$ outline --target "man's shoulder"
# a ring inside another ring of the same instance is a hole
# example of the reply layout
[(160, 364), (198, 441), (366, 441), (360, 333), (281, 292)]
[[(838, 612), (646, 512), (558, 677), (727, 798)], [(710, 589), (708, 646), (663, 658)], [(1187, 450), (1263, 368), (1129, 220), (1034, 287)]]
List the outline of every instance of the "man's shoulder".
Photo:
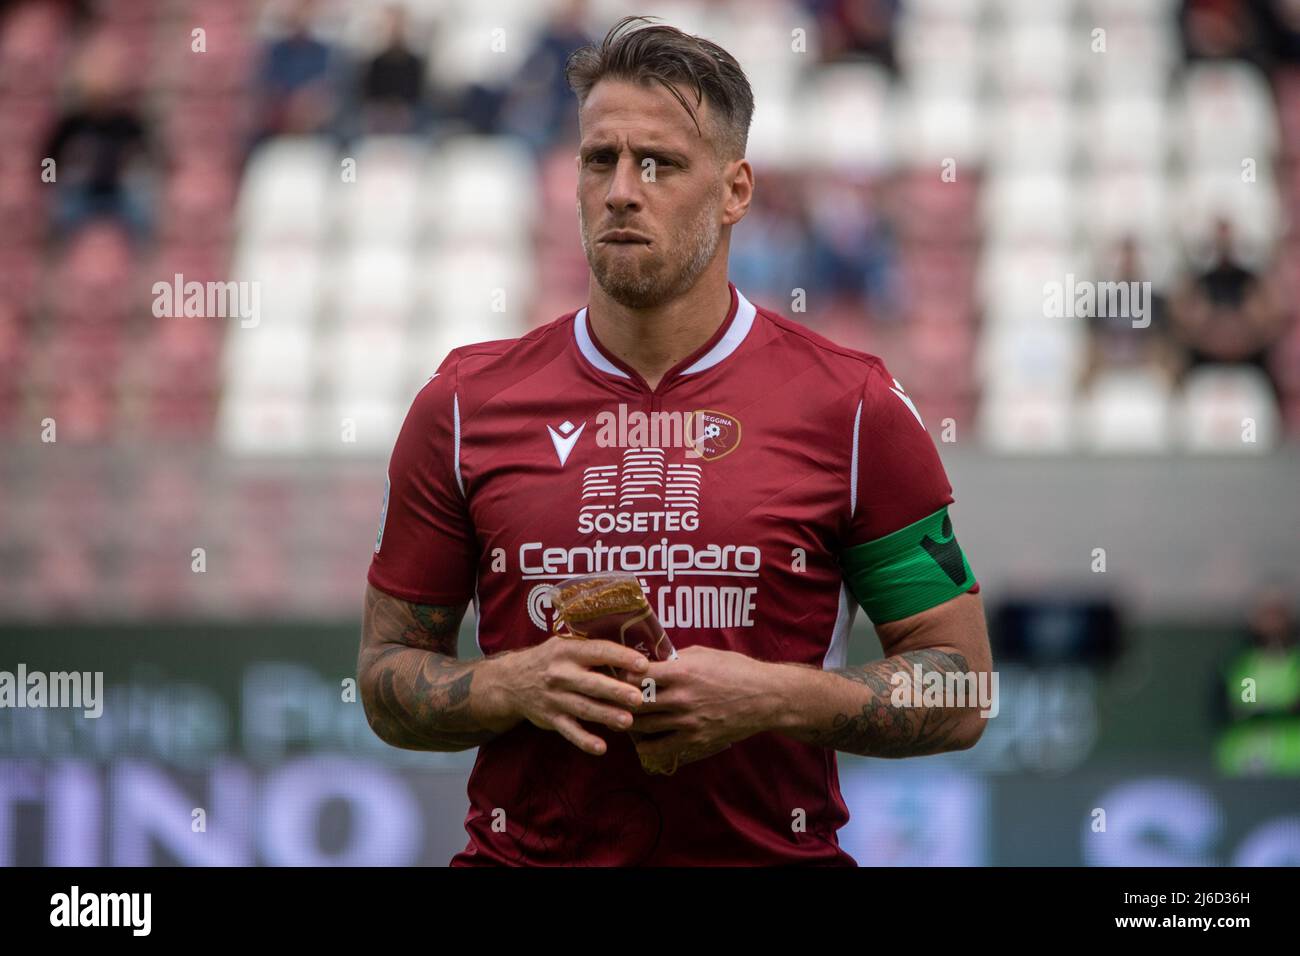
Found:
[(483, 341), (454, 348), (447, 355), (438, 369), (437, 375), (449, 375), (455, 380), (457, 389), (489, 394), (509, 383), (518, 382), (536, 369), (540, 369), (553, 362), (557, 354), (567, 348), (573, 319), (576, 314), (575, 310), (517, 337)]
[[(771, 354), (788, 367), (814, 366), (823, 377), (828, 387), (860, 386), (874, 379), (889, 378), (884, 361), (877, 355), (839, 344), (803, 324), (762, 306), (756, 306), (756, 313), (762, 324), (766, 348), (773, 350)], [(792, 358), (797, 364), (791, 365)]]

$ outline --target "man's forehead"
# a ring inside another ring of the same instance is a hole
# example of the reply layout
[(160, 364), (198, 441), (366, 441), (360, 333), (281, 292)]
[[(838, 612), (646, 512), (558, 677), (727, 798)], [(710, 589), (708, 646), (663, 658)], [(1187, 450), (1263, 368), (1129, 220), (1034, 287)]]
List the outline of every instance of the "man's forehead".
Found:
[[(665, 88), (657, 82), (642, 84), (619, 80), (602, 80), (592, 88), (579, 111), (579, 118), (583, 141), (620, 138), (626, 135), (648, 138), (685, 148), (694, 145), (702, 145), (694, 122), (682, 104)], [(707, 130), (709, 119), (708, 100), (696, 106), (696, 113), (702, 128)], [(678, 87), (688, 102), (694, 104), (694, 92), (688, 88)]]

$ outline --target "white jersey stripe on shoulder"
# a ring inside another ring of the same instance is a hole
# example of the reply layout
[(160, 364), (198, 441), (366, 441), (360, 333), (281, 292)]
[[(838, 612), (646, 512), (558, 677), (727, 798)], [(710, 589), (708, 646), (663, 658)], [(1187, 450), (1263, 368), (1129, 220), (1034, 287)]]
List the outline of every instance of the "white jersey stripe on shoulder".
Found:
[(458, 393), (453, 393), (453, 416), (454, 438), (454, 471), (457, 483), (463, 498), (465, 493), (461, 471), (460, 460), (461, 428), (458, 397)]
[(753, 326), (757, 310), (737, 288), (737, 312), (728, 330), (718, 342), (704, 355), (689, 367), (682, 371), (682, 375), (694, 374), (715, 366), (734, 352), (744, 340)]
[(585, 307), (576, 314), (574, 321), (574, 328), (575, 336), (580, 352), (591, 364), (601, 371), (623, 378), (631, 378), (626, 372), (614, 365), (601, 353), (592, 340), (588, 326), (587, 317), (587, 308)]
[(857, 495), (860, 422), (863, 403), (860, 398), (855, 415), (852, 437), (850, 483), (850, 518), (856, 515), (856, 499)]

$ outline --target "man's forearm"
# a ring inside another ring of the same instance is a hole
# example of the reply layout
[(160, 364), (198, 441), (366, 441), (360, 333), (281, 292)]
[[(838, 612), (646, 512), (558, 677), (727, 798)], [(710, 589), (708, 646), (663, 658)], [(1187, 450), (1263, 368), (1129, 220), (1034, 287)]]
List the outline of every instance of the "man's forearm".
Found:
[(388, 744), (407, 749), (453, 751), (470, 749), (510, 729), (520, 719), (510, 712), (502, 678), (509, 674), (508, 654), (464, 662), (456, 657), (457, 641), (465, 607), (414, 604), (394, 597), (368, 585), (362, 628), (362, 640), (358, 661), (359, 686), (365, 714), (374, 732)]
[(969, 707), (920, 706), (897, 706), (891, 699), (897, 685), (893, 675), (903, 672), (910, 686), (916, 664), (925, 672), (970, 674), (971, 668), (963, 654), (952, 648), (925, 648), (906, 652), (862, 666), (828, 671), (807, 665), (776, 664), (770, 675), (776, 704), (772, 728), (799, 740), (865, 756), (896, 758), (932, 754), (971, 747), (982, 733), (984, 721), (975, 702)]
[(376, 650), (363, 671), (363, 700), (370, 725), (378, 736), (391, 745), (407, 749), (442, 751), (459, 751), (475, 747), (512, 728), (520, 719), (508, 711), (499, 687), (503, 655), (464, 662), (448, 655), (390, 643)]

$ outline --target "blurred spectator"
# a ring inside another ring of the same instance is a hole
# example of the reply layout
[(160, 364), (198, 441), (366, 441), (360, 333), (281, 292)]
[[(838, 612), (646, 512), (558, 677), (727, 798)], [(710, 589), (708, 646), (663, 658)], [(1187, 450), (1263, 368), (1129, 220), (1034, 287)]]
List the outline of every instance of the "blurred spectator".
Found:
[(1280, 307), (1267, 282), (1238, 259), (1231, 223), (1226, 220), (1216, 222), (1211, 265), (1181, 286), (1174, 298), (1172, 316), (1175, 332), (1183, 345), (1188, 368), (1209, 364), (1239, 363), (1257, 366), (1273, 382), (1267, 363), (1269, 350), (1285, 331), (1286, 313)]
[(1245, 631), (1246, 647), (1232, 657), (1221, 670), (1218, 714), (1228, 725), (1218, 740), (1217, 757), (1220, 770), (1227, 775), (1266, 774), (1300, 775), (1300, 649), (1291, 602), (1283, 590), (1261, 594), (1248, 616)]
[(1264, 0), (1260, 8), (1260, 13), (1264, 34), (1271, 39), (1272, 52), (1277, 61), (1291, 64), (1300, 63), (1300, 0)]
[(755, 191), (753, 201), (742, 226), (732, 231), (729, 261), (729, 275), (739, 288), (753, 291), (750, 295), (773, 301), (789, 301), (793, 289), (806, 287), (810, 270), (810, 226), (798, 192), (797, 178), (775, 170), (763, 173), (763, 188)]
[(314, 0), (295, 0), (288, 9), (283, 35), (269, 44), (264, 51), (257, 81), (256, 98), (260, 111), (257, 124), (257, 140), (277, 135), (317, 133), (327, 129), (335, 114), (335, 99), (331, 76), (333, 52), (330, 46), (312, 35), (316, 4)]
[(409, 44), (407, 10), (398, 3), (385, 8), (386, 40), (383, 49), (366, 64), (361, 80), (362, 126), (366, 134), (404, 134), (417, 132), (424, 124), (424, 87), (425, 61), (411, 50)]
[(1248, 59), (1266, 68), (1269, 57), (1265, 38), (1253, 4), (1247, 0), (1183, 0), (1179, 18), (1186, 58), (1190, 60), (1226, 58)]
[(144, 121), (129, 100), (124, 50), (109, 34), (102, 34), (88, 42), (76, 65), (72, 106), (57, 123), (45, 145), (44, 156), (54, 160), (56, 191), (54, 222), (65, 235), (96, 216), (113, 218), (127, 225), (138, 238), (149, 231), (152, 219), (150, 144)]
[(826, 175), (807, 178), (808, 191), (802, 200), (811, 215), (812, 235), (812, 287), (832, 296), (861, 299), (872, 318), (889, 320), (898, 316), (896, 245), (891, 222), (881, 215), (874, 195), (875, 185), (869, 178)]
[[(1169, 338), (1169, 319), (1167, 298), (1153, 289), (1148, 299), (1141, 305), (1150, 324), (1145, 327), (1135, 327), (1136, 305), (1130, 297), (1130, 308), (1113, 315), (1108, 310), (1097, 308), (1087, 317), (1089, 337), (1081, 384), (1085, 390), (1091, 386), (1099, 372), (1114, 370), (1144, 370), (1160, 375), (1172, 386), (1177, 368), (1177, 356)], [(1132, 236), (1126, 236), (1116, 245), (1117, 261), (1105, 281), (1117, 283), (1139, 283), (1150, 280), (1141, 265), (1137, 243)]]
[(898, 73), (893, 40), (893, 28), (899, 5), (897, 0), (812, 0), (810, 6), (818, 20), (822, 56), (825, 61), (848, 59), (865, 59), (875, 61), (892, 72)]
[(554, 143), (577, 142), (577, 104), (564, 76), (567, 58), (576, 50), (593, 41), (583, 26), (586, 15), (586, 0), (566, 0), (541, 31), (523, 65), (509, 85), (502, 108), (500, 130), (523, 137), (539, 155)]

